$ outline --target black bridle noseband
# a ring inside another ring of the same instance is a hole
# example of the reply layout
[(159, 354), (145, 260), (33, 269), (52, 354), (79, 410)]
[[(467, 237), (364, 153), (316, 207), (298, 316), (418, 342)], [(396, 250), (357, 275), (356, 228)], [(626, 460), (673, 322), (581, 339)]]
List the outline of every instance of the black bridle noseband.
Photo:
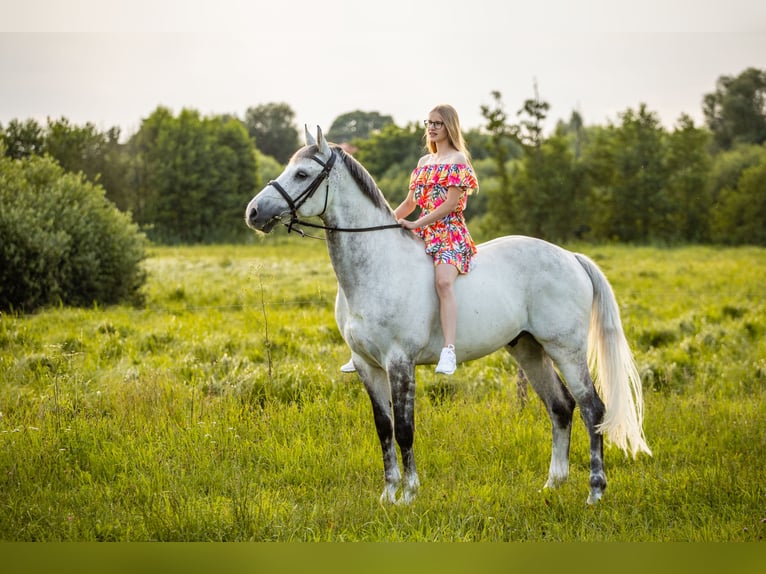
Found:
[[(294, 200), (276, 180), (269, 181), (267, 185), (275, 188), (287, 203), (290, 209), (291, 220), (286, 225), (289, 234), (296, 224), (303, 226), (330, 231), (347, 232), (363, 232), (387, 229), (402, 228), (400, 223), (360, 228), (343, 228), (316, 224), (302, 220), (298, 216), (298, 211), (308, 199), (312, 197), (324, 180), (326, 184), (324, 205), (319, 217), (323, 215), (327, 208), (329, 193), (329, 175), (334, 165), (337, 155), (335, 151), (331, 151), (330, 157), (325, 163), (316, 155), (312, 155), (311, 159), (322, 166), (322, 170), (308, 186)], [(295, 230), (302, 236), (313, 237), (307, 234), (297, 227)]]

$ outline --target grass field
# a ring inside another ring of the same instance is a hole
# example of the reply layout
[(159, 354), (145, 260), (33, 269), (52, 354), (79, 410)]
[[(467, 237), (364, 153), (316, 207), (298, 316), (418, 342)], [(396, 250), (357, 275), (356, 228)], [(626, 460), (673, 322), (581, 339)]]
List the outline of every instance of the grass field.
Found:
[(411, 506), (381, 506), (382, 463), (368, 399), (356, 377), (337, 372), (349, 356), (332, 319), (336, 284), (323, 242), (272, 236), (253, 245), (154, 249), (149, 260), (145, 307), (57, 308), (31, 315), (0, 315), (0, 540), (9, 541), (549, 541), (760, 541), (766, 530), (766, 249), (693, 247), (676, 249), (575, 246), (596, 260), (613, 283), (645, 387), (645, 430), (654, 456), (631, 460), (612, 447), (606, 453), (608, 488), (601, 504), (586, 506), (588, 471), (587, 436), (579, 417), (574, 425), (570, 481), (556, 491), (543, 491), (550, 453), (549, 421), (535, 396), (525, 407), (515, 395), (515, 365), (502, 352), (462, 366), (446, 383), (425, 367), (418, 367), (416, 452), (422, 484), (419, 498)]

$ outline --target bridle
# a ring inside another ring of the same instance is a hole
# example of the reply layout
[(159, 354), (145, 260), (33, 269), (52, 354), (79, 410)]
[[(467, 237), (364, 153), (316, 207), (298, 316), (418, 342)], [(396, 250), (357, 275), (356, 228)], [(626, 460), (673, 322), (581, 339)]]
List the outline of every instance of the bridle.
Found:
[[(311, 159), (322, 166), (322, 170), (307, 187), (294, 200), (276, 180), (269, 181), (267, 185), (275, 188), (287, 203), (290, 209), (290, 221), (284, 224), (288, 228), (288, 233), (292, 232), (295, 225), (322, 229), (332, 232), (364, 232), (396, 228), (402, 229), (400, 223), (359, 228), (344, 228), (317, 224), (299, 219), (298, 211), (314, 194), (324, 181), (326, 185), (323, 211), (317, 216), (321, 217), (325, 212), (327, 208), (329, 193), (329, 175), (334, 165), (337, 155), (335, 151), (331, 150), (330, 158), (325, 162), (316, 155), (312, 155)], [(301, 236), (322, 239), (306, 234), (301, 228), (294, 228)]]

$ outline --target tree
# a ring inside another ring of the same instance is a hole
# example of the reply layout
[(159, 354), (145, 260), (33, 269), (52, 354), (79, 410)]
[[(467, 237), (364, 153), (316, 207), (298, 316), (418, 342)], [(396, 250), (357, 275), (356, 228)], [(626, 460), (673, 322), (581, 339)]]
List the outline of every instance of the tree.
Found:
[(664, 156), (665, 134), (657, 115), (647, 109), (646, 105), (642, 103), (637, 111), (629, 109), (621, 115), (622, 124), (615, 134), (614, 160), (617, 175), (610, 204), (612, 233), (622, 241), (641, 242), (660, 237), (667, 237), (666, 197), (662, 194), (667, 175), (663, 160)]
[(722, 76), (718, 79), (715, 92), (704, 95), (703, 112), (708, 126), (713, 133), (716, 146), (720, 150), (726, 150), (743, 143), (760, 144), (766, 142), (766, 70), (759, 70), (755, 68), (748, 68), (737, 77)]
[(566, 136), (570, 141), (576, 161), (580, 159), (582, 155), (583, 149), (586, 143), (587, 133), (582, 116), (579, 112), (573, 111), (568, 122), (564, 122), (560, 120), (557, 123), (555, 133)]
[(514, 188), (518, 198), (517, 231), (552, 241), (564, 241), (580, 236), (587, 227), (586, 204), (584, 200), (583, 171), (575, 161), (574, 154), (565, 135), (557, 134), (539, 143), (534, 152), (526, 155), (521, 168), (514, 179)]
[(522, 119), (520, 123), (520, 128), (519, 135), (522, 142), (532, 148), (538, 149), (542, 141), (542, 123), (546, 119), (550, 104), (544, 101), (540, 100), (536, 80), (534, 83), (534, 98), (525, 100), (523, 107), (516, 113), (523, 118), (526, 116), (529, 119)]
[(486, 121), (485, 129), (489, 134), (487, 146), (491, 157), (494, 161), (501, 184), (501, 189), (509, 191), (509, 176), (506, 167), (506, 163), (512, 156), (513, 145), (518, 142), (518, 126), (513, 126), (508, 124), (501, 93), (493, 90), (491, 94), (494, 101), (494, 106), (480, 105), (481, 113)]
[(102, 133), (91, 123), (87, 123), (83, 126), (72, 125), (67, 118), (63, 117), (57, 120), (48, 119), (45, 140), (45, 150), (55, 158), (64, 169), (73, 173), (83, 173), (88, 180), (103, 186), (109, 199), (121, 209), (126, 211), (130, 209), (130, 203), (128, 185), (128, 169), (127, 158), (119, 141), (120, 129), (116, 127)]
[(45, 134), (43, 129), (34, 119), (29, 119), (23, 122), (16, 119), (12, 119), (6, 129), (0, 130), (1, 139), (4, 143), (4, 155), (13, 159), (21, 159), (35, 155), (42, 155), (45, 151)]
[(766, 217), (766, 156), (764, 152), (763, 159), (760, 163), (745, 170), (739, 180), (736, 187), (732, 189), (726, 188), (722, 191), (720, 200), (714, 212), (712, 224), (713, 228), (714, 238), (717, 242), (732, 244), (746, 244), (766, 246), (766, 227), (764, 223)]
[(766, 245), (766, 227), (763, 223), (766, 218), (766, 146), (743, 145), (716, 157), (711, 178), (715, 183), (713, 190), (716, 198), (711, 213), (710, 222), (712, 240), (718, 243), (733, 244), (749, 244)]
[(246, 109), (244, 124), (250, 137), (254, 139), (256, 147), (263, 153), (273, 157), (283, 164), (287, 163), (289, 159), (299, 146), (299, 134), (294, 124), (295, 114), (291, 107), (285, 103), (269, 103)]
[(130, 206), (128, 183), (128, 159), (123, 145), (119, 143), (120, 128), (114, 127), (105, 132), (100, 132), (92, 123), (87, 123), (83, 126), (72, 125), (66, 117), (55, 120), (48, 118), (46, 128), (42, 127), (33, 120), (22, 122), (13, 119), (1, 136), (6, 146), (6, 155), (15, 159), (50, 154), (67, 172), (82, 173), (91, 183), (99, 183), (104, 187), (107, 197), (123, 210), (129, 210)]
[(207, 191), (204, 203), (205, 216), (208, 220), (217, 222), (206, 235), (205, 241), (225, 241), (237, 238), (249, 233), (242, 222), (247, 204), (255, 193), (261, 186), (255, 149), (242, 123), (235, 119), (219, 117), (207, 119), (209, 136), (213, 141), (210, 160), (212, 185)]
[(711, 169), (707, 181), (707, 194), (713, 206), (719, 203), (721, 193), (725, 189), (735, 189), (742, 173), (747, 169), (761, 162), (766, 148), (762, 146), (747, 144), (741, 144), (731, 150), (722, 152), (713, 156)]
[(495, 167), (498, 186), (487, 186), (487, 205), (492, 220), (489, 224), (503, 230), (512, 230), (516, 218), (515, 199), (510, 182), (510, 177), (507, 165), (508, 161), (517, 154), (519, 142), (518, 136), (519, 130), (518, 126), (510, 125), (505, 111), (501, 93), (497, 91), (492, 91), (491, 95), (494, 101), (492, 106), (481, 105), (481, 113), (486, 121), (485, 130), (490, 134), (486, 146)]
[(357, 148), (355, 155), (359, 161), (363, 163), (366, 168), (374, 178), (381, 178), (392, 166), (405, 164), (411, 172), (424, 150), (424, 141), (422, 137), (422, 127), (412, 123), (402, 129), (394, 124), (388, 124), (383, 129), (364, 140), (355, 140), (354, 143)]
[(152, 225), (156, 216), (155, 212), (157, 204), (158, 190), (153, 180), (154, 176), (154, 168), (159, 155), (158, 144), (159, 134), (167, 128), (165, 126), (173, 122), (173, 114), (169, 108), (158, 106), (142, 123), (138, 132), (131, 137), (127, 144), (130, 161), (130, 181), (131, 193), (130, 207), (136, 222), (146, 227)]
[(687, 114), (682, 114), (673, 132), (668, 136), (665, 162), (668, 172), (668, 178), (664, 191), (669, 207), (668, 215), (670, 236), (665, 239), (699, 242), (708, 239), (708, 221), (711, 202), (707, 184), (711, 163), (707, 149), (710, 139), (710, 131), (695, 127), (693, 120)]
[(97, 182), (103, 169), (103, 147), (107, 140), (106, 136), (98, 132), (93, 124), (88, 123), (80, 127), (72, 125), (67, 118), (63, 117), (57, 120), (48, 119), (46, 138), (46, 151), (52, 155), (65, 170), (75, 173), (81, 172), (92, 182)]
[(143, 203), (136, 212), (137, 220), (147, 227), (147, 233), (154, 239), (161, 241), (191, 243), (230, 240), (243, 236), (247, 231), (241, 221), (245, 206), (259, 185), (255, 150), (243, 125), (237, 120), (218, 117), (202, 118), (195, 110), (183, 109), (176, 118), (165, 108), (158, 108), (143, 124), (130, 143), (136, 155), (134, 160), (136, 196)]
[(590, 126), (585, 129), (585, 140), (588, 144), (583, 147), (580, 163), (584, 180), (583, 186), (588, 190), (586, 210), (589, 215), (587, 223), (590, 238), (600, 240), (615, 240), (612, 224), (612, 208), (614, 192), (618, 176), (615, 161), (617, 142), (617, 127), (611, 124), (607, 126)]
[(409, 177), (424, 151), (422, 135), (423, 131), (422, 126), (412, 123), (402, 128), (392, 123), (385, 126), (378, 132), (372, 134), (366, 139), (354, 139), (354, 144), (357, 148), (354, 155), (365, 167), (373, 177), (390, 202), (395, 205), (404, 199), (408, 191)]
[(366, 139), (386, 126), (394, 124), (393, 118), (389, 115), (383, 115), (376, 111), (368, 112), (357, 110), (355, 111), (346, 113), (339, 116), (334, 120), (327, 134), (328, 140), (339, 143), (348, 142), (357, 139)]

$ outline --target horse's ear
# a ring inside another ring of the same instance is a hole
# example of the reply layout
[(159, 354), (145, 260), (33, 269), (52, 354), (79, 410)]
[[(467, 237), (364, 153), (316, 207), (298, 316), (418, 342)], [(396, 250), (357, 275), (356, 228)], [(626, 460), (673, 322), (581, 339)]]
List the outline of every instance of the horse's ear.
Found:
[(330, 149), (329, 145), (322, 132), (321, 128), (317, 125), (317, 144), (321, 153), (328, 156), (332, 153)]
[(307, 125), (305, 124), (304, 123), (305, 136), (306, 144), (307, 146), (316, 145), (316, 141), (314, 137), (310, 132)]

